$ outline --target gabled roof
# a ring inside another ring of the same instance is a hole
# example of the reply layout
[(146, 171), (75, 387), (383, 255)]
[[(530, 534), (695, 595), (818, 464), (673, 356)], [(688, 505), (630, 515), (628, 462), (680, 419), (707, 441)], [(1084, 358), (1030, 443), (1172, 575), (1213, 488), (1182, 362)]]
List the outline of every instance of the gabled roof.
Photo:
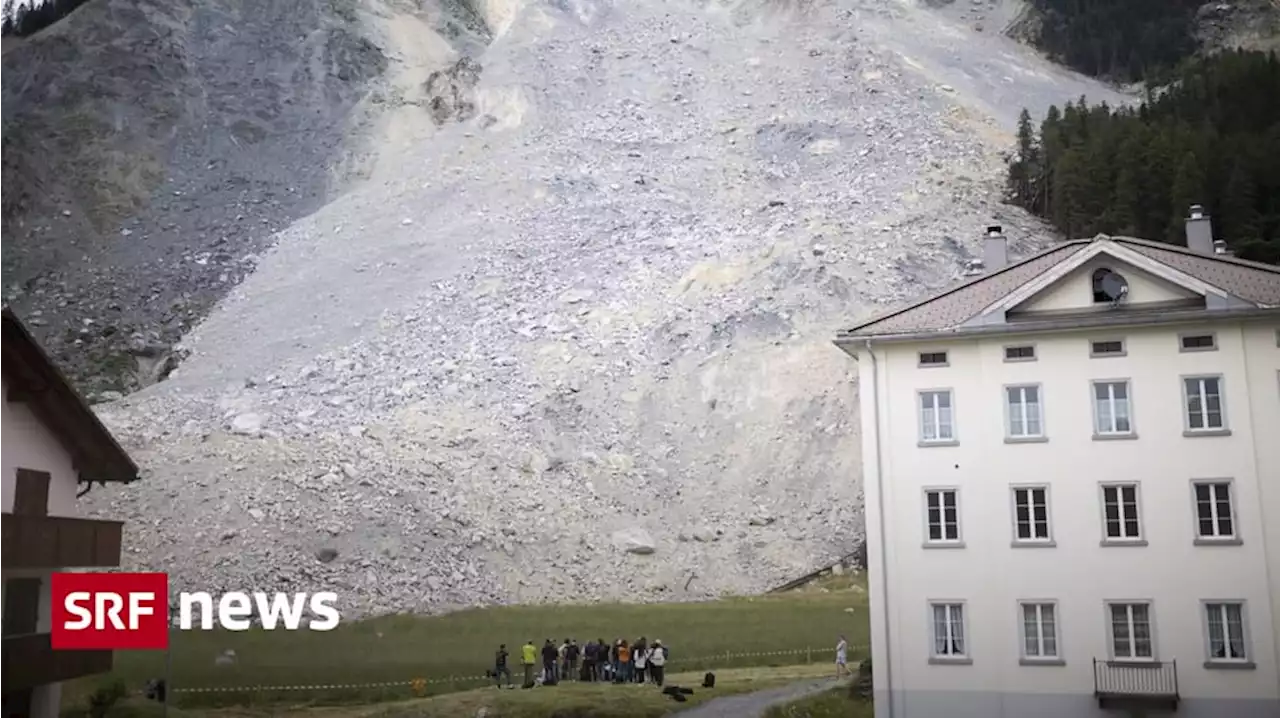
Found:
[(3, 310), (3, 332), (0, 347), (3, 357), (3, 375), (8, 391), (7, 402), (23, 403), (59, 440), (71, 456), (82, 482), (129, 482), (138, 478), (138, 467), (116, 441), (83, 398), (72, 386), (10, 309), (6, 306)]
[[(1280, 268), (1224, 255), (1201, 254), (1185, 247), (1135, 238), (1099, 235), (1094, 238), (1060, 242), (1039, 253), (997, 271), (968, 280), (910, 305), (874, 317), (840, 333), (839, 340), (869, 339), (957, 332), (968, 321), (1059, 267), (1077, 263), (1083, 253), (1113, 249), (1113, 254), (1132, 254), (1155, 262), (1191, 284), (1205, 285), (1242, 301), (1255, 311), (1280, 307)], [(998, 327), (988, 326), (983, 331), (997, 331)], [(1008, 328), (1031, 329), (1029, 325)]]

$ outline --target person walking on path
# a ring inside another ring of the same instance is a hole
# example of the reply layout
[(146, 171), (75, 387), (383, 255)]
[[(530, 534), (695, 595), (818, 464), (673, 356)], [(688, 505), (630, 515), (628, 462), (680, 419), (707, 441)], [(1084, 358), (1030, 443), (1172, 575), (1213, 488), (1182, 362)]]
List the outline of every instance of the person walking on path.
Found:
[(505, 675), (507, 686), (511, 688), (512, 680), (511, 672), (508, 667), (508, 662), (509, 654), (506, 648), (505, 644), (501, 644), (495, 655), (494, 671), (495, 687), (501, 687), (502, 679)]
[(654, 682), (659, 687), (663, 687), (666, 657), (665, 649), (660, 640), (655, 639), (652, 645), (647, 663)]
[(840, 635), (836, 648), (836, 680), (840, 679), (842, 674), (852, 676), (851, 672), (847, 665), (847, 656), (848, 646), (847, 641), (844, 635)]
[(537, 657), (537, 650), (532, 640), (528, 640), (521, 650), (521, 661), (524, 673), (524, 677), (523, 688), (531, 688), (534, 684), (534, 669)]

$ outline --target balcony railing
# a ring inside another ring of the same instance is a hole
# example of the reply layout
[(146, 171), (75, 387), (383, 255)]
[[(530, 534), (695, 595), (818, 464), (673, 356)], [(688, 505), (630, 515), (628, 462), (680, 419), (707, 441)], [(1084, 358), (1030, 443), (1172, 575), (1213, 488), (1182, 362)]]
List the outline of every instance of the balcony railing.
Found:
[(55, 516), (28, 515), (4, 513), (2, 517), (2, 560), (4, 569), (70, 568), (77, 567), (115, 567), (120, 565), (122, 530), (122, 522)]
[(6, 636), (2, 639), (3, 650), (3, 678), (5, 691), (24, 689), (30, 687), (69, 680), (84, 676), (109, 672), (113, 665), (113, 651), (54, 651), (51, 647), (49, 633)]
[(1155, 661), (1118, 661), (1093, 659), (1095, 695), (1102, 708), (1122, 708), (1134, 706), (1163, 707), (1175, 709), (1179, 700), (1179, 693), (1176, 661), (1161, 662)]

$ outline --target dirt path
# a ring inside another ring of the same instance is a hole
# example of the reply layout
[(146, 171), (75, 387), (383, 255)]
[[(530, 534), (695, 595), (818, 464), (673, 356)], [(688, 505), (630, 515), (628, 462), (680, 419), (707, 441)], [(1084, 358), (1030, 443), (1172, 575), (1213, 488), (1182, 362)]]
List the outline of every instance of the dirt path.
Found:
[(773, 706), (797, 700), (819, 693), (836, 686), (838, 682), (830, 677), (797, 682), (783, 687), (714, 699), (687, 711), (678, 711), (673, 714), (681, 718), (761, 718), (767, 709)]

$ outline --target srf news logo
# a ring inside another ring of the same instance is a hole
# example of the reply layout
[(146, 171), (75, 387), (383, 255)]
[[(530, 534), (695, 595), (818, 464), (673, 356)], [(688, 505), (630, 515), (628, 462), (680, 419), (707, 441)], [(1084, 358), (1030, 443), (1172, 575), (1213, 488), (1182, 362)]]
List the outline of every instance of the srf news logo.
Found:
[[(154, 650), (168, 648), (170, 624), (167, 573), (54, 573), (51, 577), (51, 647), (55, 650)], [(217, 625), (227, 630), (240, 631), (251, 629), (255, 617), (265, 630), (301, 630), (307, 607), (317, 618), (305, 619), (307, 630), (330, 631), (340, 623), (340, 615), (334, 606), (338, 596), (332, 592), (284, 594), (229, 592), (216, 598), (204, 592), (184, 593), (179, 596), (178, 628), (191, 631), (198, 623), (201, 630), (211, 630)], [(199, 608), (199, 619), (194, 618)]]

